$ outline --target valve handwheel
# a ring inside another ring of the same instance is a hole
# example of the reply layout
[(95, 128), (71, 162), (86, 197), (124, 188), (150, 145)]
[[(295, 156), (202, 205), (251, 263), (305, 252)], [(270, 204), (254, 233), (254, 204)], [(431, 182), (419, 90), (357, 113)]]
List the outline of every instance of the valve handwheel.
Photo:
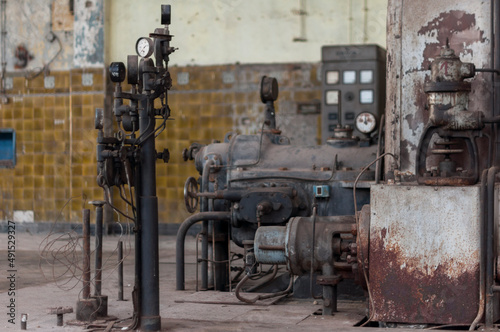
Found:
[(199, 190), (198, 189), (198, 184), (195, 178), (193, 177), (189, 177), (186, 181), (184, 188), (184, 199), (186, 208), (188, 212), (193, 213), (196, 211), (198, 204), (199, 199), (197, 193), (198, 195)]

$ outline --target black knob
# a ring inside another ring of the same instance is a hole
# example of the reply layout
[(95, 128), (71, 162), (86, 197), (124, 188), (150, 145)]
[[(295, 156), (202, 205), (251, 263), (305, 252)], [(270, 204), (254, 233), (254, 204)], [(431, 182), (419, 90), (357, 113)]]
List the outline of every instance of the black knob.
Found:
[(164, 163), (168, 163), (170, 158), (170, 154), (168, 149), (165, 149), (161, 152), (156, 154), (158, 159), (162, 159)]

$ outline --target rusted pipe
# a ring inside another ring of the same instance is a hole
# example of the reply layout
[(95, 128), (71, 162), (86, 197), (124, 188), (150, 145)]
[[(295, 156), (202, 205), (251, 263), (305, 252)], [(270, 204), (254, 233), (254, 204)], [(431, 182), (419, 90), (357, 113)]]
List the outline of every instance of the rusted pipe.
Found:
[(90, 262), (90, 209), (83, 209), (83, 228), (82, 232), (83, 238), (83, 274), (82, 278), (83, 280), (83, 284), (82, 295), (84, 299), (88, 299), (90, 296), (90, 281), (91, 277)]
[(382, 152), (382, 143), (383, 131), (385, 127), (385, 116), (386, 115), (382, 114), (380, 122), (378, 138), (377, 151), (377, 159), (375, 167), (375, 184), (379, 184), (380, 179), (381, 161), (379, 158)]
[(478, 312), (476, 317), (470, 326), (469, 331), (472, 331), (476, 329), (477, 325), (481, 320), (484, 314), (485, 296), (485, 271), (486, 249), (486, 243), (485, 239), (486, 235), (487, 219), (487, 198), (487, 179), (488, 171), (486, 168), (482, 173), (481, 179), (480, 194), (481, 199), (480, 220), (481, 220), (480, 227), (480, 274), (479, 297), (479, 303)]
[(226, 221), (230, 221), (231, 217), (231, 212), (202, 212), (191, 216), (183, 221), (179, 228), (176, 239), (176, 290), (185, 290), (185, 265), (184, 267), (185, 257), (184, 252), (185, 238), (190, 227), (196, 223), (202, 221), (215, 220)]

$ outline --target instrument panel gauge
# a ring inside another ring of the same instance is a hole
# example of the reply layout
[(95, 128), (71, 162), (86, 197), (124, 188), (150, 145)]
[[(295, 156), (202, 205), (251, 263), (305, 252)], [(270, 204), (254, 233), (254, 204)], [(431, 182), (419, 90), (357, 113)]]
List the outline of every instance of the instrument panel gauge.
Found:
[(355, 124), (357, 129), (362, 133), (367, 134), (368, 134), (374, 131), (376, 127), (377, 122), (375, 116), (372, 114), (368, 112), (361, 112), (356, 118)]
[(154, 44), (153, 40), (147, 37), (141, 37), (143, 38), (139, 38), (136, 44), (136, 50), (137, 54), (141, 57), (146, 58), (150, 57), (153, 53), (154, 49)]

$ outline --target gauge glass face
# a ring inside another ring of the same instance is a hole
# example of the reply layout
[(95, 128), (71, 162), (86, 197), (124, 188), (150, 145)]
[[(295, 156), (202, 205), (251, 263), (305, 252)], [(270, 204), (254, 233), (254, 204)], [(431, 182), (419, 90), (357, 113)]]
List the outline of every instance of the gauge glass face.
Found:
[(151, 56), (151, 48), (150, 41), (146, 38), (142, 38), (138, 40), (136, 48), (137, 54), (142, 57), (148, 57), (150, 54)]
[(373, 114), (367, 112), (363, 112), (358, 115), (356, 119), (356, 128), (362, 133), (369, 133), (375, 130), (376, 124), (376, 120)]

